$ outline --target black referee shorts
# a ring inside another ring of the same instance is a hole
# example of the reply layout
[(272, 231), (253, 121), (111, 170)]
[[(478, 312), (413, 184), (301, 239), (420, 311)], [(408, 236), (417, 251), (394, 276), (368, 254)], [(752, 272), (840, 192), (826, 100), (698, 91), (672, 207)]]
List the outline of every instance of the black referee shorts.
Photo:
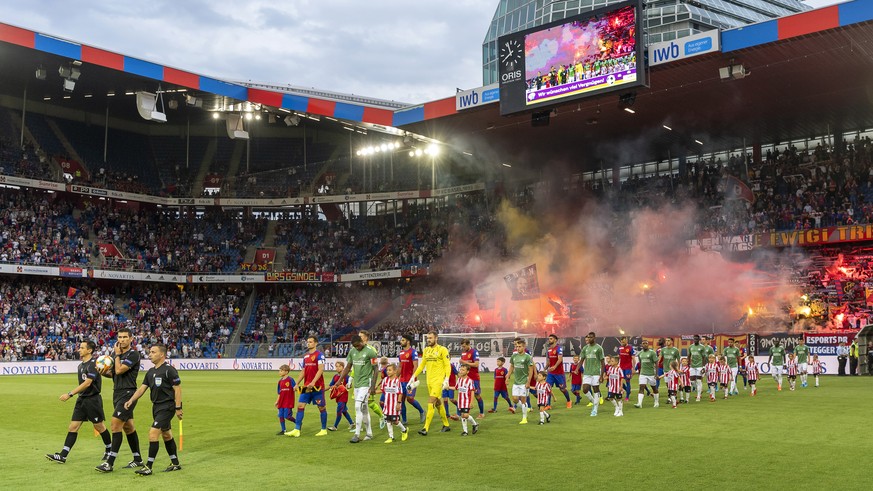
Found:
[(102, 398), (99, 394), (94, 396), (84, 397), (78, 397), (75, 404), (72, 416), (71, 421), (87, 421), (93, 423), (98, 423), (105, 420), (104, 412), (102, 404)]
[(124, 404), (132, 397), (135, 392), (133, 389), (122, 389), (113, 392), (113, 405), (114, 405), (112, 417), (120, 420), (124, 422), (134, 418), (134, 414), (133, 414), (137, 401), (134, 402), (129, 409), (125, 409)]
[(167, 431), (171, 429), (171, 422), (175, 414), (175, 407), (173, 402), (167, 404), (153, 405), (153, 422), (151, 427), (159, 429), (163, 431)]

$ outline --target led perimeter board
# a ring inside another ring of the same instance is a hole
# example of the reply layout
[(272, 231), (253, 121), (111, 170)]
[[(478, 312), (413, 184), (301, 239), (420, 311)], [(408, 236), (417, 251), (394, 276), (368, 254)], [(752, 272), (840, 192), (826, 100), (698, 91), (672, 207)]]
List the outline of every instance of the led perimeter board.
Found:
[(500, 100), (500, 112), (504, 115), (543, 108), (554, 104), (645, 84), (642, 33), (642, 5), (636, 0), (610, 6), (500, 37), (498, 41)]

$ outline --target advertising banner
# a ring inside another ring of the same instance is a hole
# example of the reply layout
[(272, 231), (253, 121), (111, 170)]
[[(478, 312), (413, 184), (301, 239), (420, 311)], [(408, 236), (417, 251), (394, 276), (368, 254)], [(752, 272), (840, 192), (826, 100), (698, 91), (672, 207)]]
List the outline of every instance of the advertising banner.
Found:
[(854, 331), (841, 331), (839, 332), (809, 333), (804, 333), (804, 338), (806, 343), (810, 349), (810, 354), (816, 354), (820, 356), (836, 356), (836, 350), (840, 343), (844, 343), (847, 347), (855, 338), (858, 332)]
[[(181, 372), (190, 371), (275, 371), (283, 364), (288, 364), (293, 371), (300, 371), (302, 367), (302, 358), (261, 358), (241, 359), (233, 358), (211, 359), (168, 359), (169, 363)], [(0, 376), (48, 375), (76, 373), (79, 361), (57, 361), (27, 362), (0, 362)], [(838, 365), (836, 356), (820, 356), (823, 366), (824, 374), (836, 374)], [(496, 357), (480, 357), (480, 371), (485, 373), (492, 372), (496, 367)], [(326, 358), (325, 363), (325, 371), (335, 371), (337, 361), (345, 362), (346, 358), (343, 356)], [(773, 382), (762, 375), (771, 374), (771, 367), (764, 361), (758, 363), (763, 385)], [(534, 356), (537, 370), (545, 370), (547, 362), (543, 356)], [(147, 358), (143, 358), (140, 370), (147, 370), (153, 366)], [(565, 372), (569, 371), (572, 358), (565, 355), (564, 364)], [(392, 362), (396, 362), (396, 354), (390, 356)], [(457, 364), (458, 358), (453, 356), (452, 362)], [(341, 352), (334, 351), (334, 355)], [(387, 353), (391, 350), (382, 350)]]
[(690, 36), (680, 38), (676, 40), (649, 44), (648, 49), (648, 56), (649, 66), (654, 66), (709, 53), (716, 52), (720, 50), (719, 30), (712, 30)]

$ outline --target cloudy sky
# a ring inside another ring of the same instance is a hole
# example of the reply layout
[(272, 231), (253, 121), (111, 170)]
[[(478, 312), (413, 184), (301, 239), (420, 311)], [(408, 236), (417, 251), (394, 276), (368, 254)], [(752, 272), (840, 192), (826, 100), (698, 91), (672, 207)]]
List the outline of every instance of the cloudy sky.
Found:
[[(482, 85), (481, 44), (499, 0), (404, 1), (398, 0), (197, 0), (132, 2), (117, 0), (3, 0), (0, 4), (0, 18), (4, 22), (226, 80), (246, 80), (303, 86), (417, 103), (453, 95), (456, 87), (469, 88)], [(809, 0), (815, 7), (836, 0)]]

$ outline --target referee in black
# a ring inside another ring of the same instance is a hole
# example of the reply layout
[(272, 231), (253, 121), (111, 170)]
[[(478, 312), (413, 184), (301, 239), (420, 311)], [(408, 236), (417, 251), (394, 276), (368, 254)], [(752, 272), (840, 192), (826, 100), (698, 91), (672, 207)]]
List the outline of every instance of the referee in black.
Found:
[(159, 437), (163, 438), (171, 463), (163, 472), (177, 471), (182, 469), (177, 456), (177, 447), (171, 431), (171, 422), (174, 415), (180, 420), (183, 418), (180, 380), (177, 370), (166, 362), (167, 347), (162, 344), (155, 344), (149, 350), (148, 357), (155, 366), (148, 370), (140, 387), (124, 405), (125, 409), (132, 410), (137, 400), (149, 389), (152, 403), (153, 422), (149, 432), (149, 449), (146, 466), (134, 472), (145, 477), (152, 474), (152, 467), (159, 449)]
[(122, 443), (123, 435), (127, 434), (127, 440), (134, 459), (126, 465), (125, 469), (139, 468), (144, 465), (141, 457), (138, 437), (134, 424), (133, 414), (135, 403), (128, 410), (124, 406), (138, 388), (137, 381), (141, 358), (139, 352), (131, 348), (132, 331), (125, 327), (118, 330), (114, 351), (114, 364), (103, 376), (112, 378), (114, 386), (113, 397), (113, 411), (110, 425), (112, 437), (111, 449), (107, 460), (96, 467), (96, 470), (104, 473), (113, 471), (113, 467)]
[(82, 361), (78, 367), (77, 374), (79, 385), (67, 393), (61, 395), (59, 399), (65, 402), (78, 393), (79, 396), (76, 401), (63, 448), (59, 453), (47, 454), (46, 459), (61, 464), (66, 463), (67, 456), (77, 440), (78, 432), (84, 421), (89, 421), (100, 434), (105, 445), (104, 460), (108, 458), (110, 447), (110, 435), (103, 422), (105, 420), (101, 392), (102, 381), (96, 366), (96, 361), (92, 355), (97, 346), (93, 341), (89, 340), (80, 343), (78, 351)]

